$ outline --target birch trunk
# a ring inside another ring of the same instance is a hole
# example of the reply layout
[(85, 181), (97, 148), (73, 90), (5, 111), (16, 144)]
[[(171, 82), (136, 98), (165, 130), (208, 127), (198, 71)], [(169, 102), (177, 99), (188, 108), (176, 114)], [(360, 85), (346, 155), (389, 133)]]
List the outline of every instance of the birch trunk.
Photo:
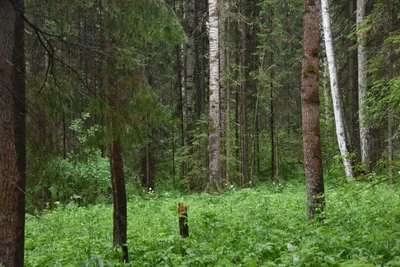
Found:
[(302, 71), (302, 86), (301, 90), (302, 110), (302, 122), (303, 140), (304, 160), (307, 194), (307, 211), (309, 220), (314, 219), (316, 215), (320, 214), (324, 206), (324, 190), (322, 164), (321, 142), (319, 118), (319, 98), (318, 73), (319, 51), (319, 31), (320, 11), (317, 1), (313, 0), (304, 0), (304, 21)]
[(364, 34), (360, 31), (361, 27), (361, 23), (364, 21), (365, 13), (365, 0), (357, 0), (356, 20), (357, 24), (358, 48), (358, 93), (359, 111), (360, 133), (361, 162), (365, 164), (366, 171), (369, 172), (370, 170), (370, 155), (369, 132), (369, 128), (365, 121), (365, 106), (367, 89), (366, 86), (366, 80), (367, 76), (366, 69), (366, 42)]
[(209, 136), (210, 144), (209, 175), (209, 182), (215, 185), (219, 190), (220, 182), (220, 166), (219, 162), (220, 154), (220, 112), (219, 101), (220, 103), (219, 94), (220, 96), (219, 87), (219, 40), (218, 17), (218, 0), (208, 0), (209, 8), (209, 79), (210, 87), (209, 100), (209, 113), (210, 119)]
[(345, 131), (344, 122), (344, 110), (340, 96), (339, 86), (334, 53), (332, 35), (330, 22), (329, 7), (328, 0), (321, 0), (322, 16), (324, 36), (326, 52), (328, 63), (330, 78), (331, 91), (332, 97), (336, 132), (339, 148), (342, 158), (345, 169), (346, 176), (348, 181), (353, 180), (353, 173), (347, 147)]

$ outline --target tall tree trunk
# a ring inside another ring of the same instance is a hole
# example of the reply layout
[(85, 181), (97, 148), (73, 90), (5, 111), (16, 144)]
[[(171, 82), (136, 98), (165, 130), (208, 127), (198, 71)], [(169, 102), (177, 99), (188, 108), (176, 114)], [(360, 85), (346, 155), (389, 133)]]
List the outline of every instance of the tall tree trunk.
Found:
[(339, 148), (342, 158), (345, 169), (346, 176), (348, 181), (353, 180), (353, 173), (348, 151), (347, 149), (348, 147), (345, 133), (344, 120), (344, 110), (340, 93), (339, 86), (338, 76), (335, 63), (335, 57), (334, 53), (332, 35), (330, 21), (329, 9), (328, 0), (321, 0), (322, 15), (325, 44), (326, 52), (328, 63), (330, 78), (331, 89), (335, 121), (336, 133), (338, 141)]
[[(330, 116), (329, 106), (330, 100), (329, 94), (330, 95), (328, 83), (329, 76), (328, 65), (326, 57), (324, 57), (323, 60), (323, 80), (324, 100), (324, 116), (325, 124), (328, 125)], [(329, 132), (325, 133), (328, 134), (328, 133)]]
[[(239, 40), (238, 39), (239, 45), (239, 93), (238, 97), (239, 119), (239, 142), (240, 160), (239, 158), (241, 180), (239, 185), (244, 186), (247, 184), (248, 176), (247, 170), (248, 166), (247, 143), (247, 134), (246, 101), (246, 90), (247, 68), (246, 52), (247, 48), (246, 41), (247, 41), (246, 36), (247, 31), (245, 22), (242, 18), (239, 22), (238, 26)], [(241, 0), (239, 4), (242, 16), (245, 16), (246, 14), (245, 0)]]
[(195, 53), (195, 33), (194, 33), (196, 25), (195, 6), (195, 0), (188, 0), (186, 3), (186, 33), (188, 37), (188, 42), (185, 48), (185, 92), (186, 100), (185, 98), (186, 106), (186, 126), (185, 145), (189, 148), (192, 144), (191, 130), (193, 129), (194, 110), (193, 107), (193, 98), (195, 87), (194, 80), (195, 62), (196, 64)]
[(393, 167), (394, 153), (393, 134), (392, 127), (393, 121), (393, 117), (391, 113), (388, 116), (388, 163), (389, 182), (392, 184), (394, 184), (394, 176)]
[(274, 124), (274, 104), (273, 83), (274, 76), (273, 63), (273, 55), (271, 51), (270, 56), (270, 64), (271, 62), (270, 71), (270, 128), (271, 148), (271, 181), (273, 181), (275, 176), (275, 156), (274, 131), (275, 133)]
[(364, 20), (365, 14), (365, 0), (357, 0), (357, 16), (356, 14), (357, 22), (358, 50), (358, 92), (359, 112), (360, 134), (361, 160), (363, 164), (365, 164), (366, 171), (369, 172), (370, 170), (370, 160), (371, 162), (370, 153), (370, 132), (369, 127), (366, 122), (365, 115), (365, 106), (367, 94), (367, 83), (366, 60), (366, 42), (365, 33), (360, 30), (361, 24)]
[(150, 117), (148, 112), (145, 117), (145, 134), (146, 142), (144, 150), (144, 155), (142, 163), (142, 173), (143, 175), (142, 184), (146, 189), (148, 191), (154, 190), (155, 186), (154, 167), (154, 166), (151, 149), (151, 137), (152, 139), (151, 130), (151, 122)]
[[(225, 173), (226, 177), (225, 178), (226, 182), (229, 182), (230, 178), (230, 170), (231, 148), (231, 131), (230, 114), (231, 110), (230, 99), (230, 95), (231, 89), (230, 82), (227, 82), (226, 87), (226, 110), (225, 114), (226, 118), (226, 133), (225, 137), (226, 147), (226, 164)], [(230, 68), (231, 62), (230, 64), (231, 57), (230, 50), (225, 46), (226, 65), (229, 76), (230, 76), (231, 70), (230, 72)], [(230, 20), (231, 19), (227, 18), (226, 29), (226, 40), (230, 40)]]
[(209, 80), (210, 84), (209, 103), (209, 114), (210, 118), (209, 135), (210, 154), (209, 165), (209, 182), (215, 185), (219, 190), (220, 184), (220, 120), (219, 77), (219, 42), (218, 11), (218, 0), (208, 0), (209, 8), (209, 59), (210, 63), (209, 68)]
[[(271, 150), (271, 181), (274, 181), (275, 175), (275, 143), (274, 145), (275, 140), (274, 135), (275, 132), (274, 109), (274, 56), (272, 48), (269, 54), (270, 60), (269, 74), (270, 72), (270, 79), (269, 83), (270, 87), (270, 128)], [(274, 5), (270, 4), (270, 17), (269, 21), (270, 29), (270, 33), (269, 35), (272, 41), (273, 38), (272, 36), (273, 28), (273, 23), (274, 11), (273, 6)]]
[(113, 215), (113, 247), (122, 247), (123, 257), (123, 261), (128, 262), (127, 232), (127, 208), (126, 195), (125, 182), (123, 168), (123, 161), (122, 154), (121, 141), (119, 137), (114, 136), (110, 146), (110, 164), (111, 170), (112, 188), (113, 204), (114, 208)]
[(226, 163), (225, 163), (227, 159), (226, 154), (226, 125), (226, 101), (227, 103), (226, 94), (227, 80), (225, 76), (227, 75), (226, 54), (227, 51), (226, 46), (226, 42), (227, 38), (225, 26), (226, 26), (226, 19), (225, 5), (224, 7), (225, 0), (220, 0), (219, 3), (219, 49), (220, 87), (220, 121), (221, 145), (221, 166), (220, 164), (221, 180), (222, 184), (226, 184)]
[[(349, 152), (356, 154), (353, 160), (353, 165), (356, 165), (360, 160), (359, 126), (358, 117), (358, 100), (357, 63), (357, 51), (354, 49), (349, 49), (348, 54), (349, 59), (348, 72), (348, 95), (347, 99), (348, 107), (348, 130), (350, 133), (351, 143), (352, 147), (349, 147)], [(355, 25), (356, 21), (356, 0), (349, 0), (349, 18), (350, 28), (353, 29)], [(349, 40), (349, 46), (353, 46), (357, 43), (353, 40)]]
[(8, 267), (22, 267), (24, 264), (24, 237), (25, 215), (25, 197), (26, 159), (25, 136), (25, 78), (24, 39), (24, 22), (22, 16), (24, 9), (24, 0), (18, 0), (10, 1), (6, 0), (0, 0), (0, 114), (0, 217), (0, 263)]
[(275, 155), (276, 161), (275, 159), (276, 168), (275, 166), (276, 171), (275, 178), (276, 176), (275, 182), (276, 180), (276, 186), (278, 187), (280, 186), (279, 175), (279, 142), (279, 132), (277, 129), (275, 136), (276, 141), (275, 142)]
[(122, 91), (118, 86), (116, 81), (115, 62), (115, 48), (113, 43), (105, 43), (105, 51), (108, 56), (106, 59), (109, 68), (105, 75), (105, 83), (107, 87), (109, 103), (109, 123), (108, 127), (110, 138), (110, 155), (109, 155), (111, 174), (112, 191), (113, 201), (113, 247), (122, 247), (122, 257), (125, 262), (128, 262), (127, 231), (127, 213), (126, 190), (125, 183), (122, 151), (120, 134), (121, 120), (117, 114), (121, 105), (121, 96)]
[(320, 135), (319, 112), (319, 86), (318, 82), (319, 38), (320, 7), (317, 1), (313, 0), (304, 0), (304, 9), (303, 48), (302, 69), (302, 88), (301, 92), (302, 106), (303, 143), (307, 196), (307, 212), (309, 220), (314, 219), (316, 215), (320, 214), (324, 205), (324, 190), (322, 164), (322, 159)]

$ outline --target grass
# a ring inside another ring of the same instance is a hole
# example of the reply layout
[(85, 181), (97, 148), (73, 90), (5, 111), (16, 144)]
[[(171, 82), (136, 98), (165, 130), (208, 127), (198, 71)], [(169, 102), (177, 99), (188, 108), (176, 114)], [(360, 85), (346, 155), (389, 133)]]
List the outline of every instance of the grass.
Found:
[[(381, 183), (373, 187), (366, 183), (354, 183), (334, 188), (328, 188), (326, 192), (327, 204), (324, 222), (311, 224), (306, 220), (305, 185), (287, 185), (279, 190), (265, 185), (254, 189), (228, 190), (217, 196), (204, 193), (191, 195), (149, 194), (145, 196), (131, 196), (128, 205), (128, 241), (130, 263), (125, 266), (377, 266), (400, 266), (400, 200), (398, 190)], [(38, 216), (27, 215), (26, 230), (26, 266), (121, 266), (118, 251), (112, 248), (112, 205), (98, 205), (80, 208), (73, 205), (67, 205)], [(183, 240), (178, 235), (177, 202), (185, 202), (189, 207), (188, 213), (190, 237)], [(187, 256), (181, 257), (181, 247), (185, 248)]]

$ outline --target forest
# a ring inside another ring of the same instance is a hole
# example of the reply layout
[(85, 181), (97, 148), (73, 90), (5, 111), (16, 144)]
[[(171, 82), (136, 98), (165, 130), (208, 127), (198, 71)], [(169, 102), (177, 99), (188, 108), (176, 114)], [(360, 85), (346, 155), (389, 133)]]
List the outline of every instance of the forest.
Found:
[(400, 266), (400, 137), (400, 0), (108, 0), (0, 0), (0, 267), (34, 266)]

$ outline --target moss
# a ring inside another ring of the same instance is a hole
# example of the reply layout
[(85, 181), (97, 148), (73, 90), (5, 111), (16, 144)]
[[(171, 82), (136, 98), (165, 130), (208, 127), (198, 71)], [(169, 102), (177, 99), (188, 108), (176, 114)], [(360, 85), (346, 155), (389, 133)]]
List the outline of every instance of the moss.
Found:
[(305, 68), (305, 72), (312, 72), (317, 73), (316, 70), (315, 66), (310, 64), (306, 66), (308, 67)]

